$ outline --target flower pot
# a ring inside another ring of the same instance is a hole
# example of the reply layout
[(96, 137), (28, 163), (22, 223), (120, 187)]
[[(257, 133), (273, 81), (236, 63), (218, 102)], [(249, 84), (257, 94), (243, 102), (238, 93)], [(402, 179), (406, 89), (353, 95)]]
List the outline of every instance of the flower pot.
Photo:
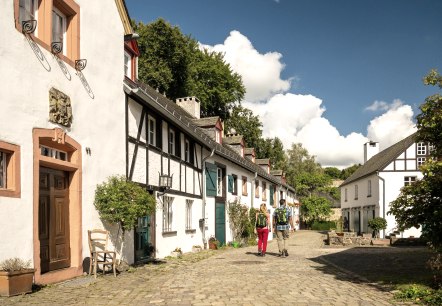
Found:
[(0, 296), (12, 296), (32, 292), (33, 277), (35, 270), (33, 269), (24, 269), (26, 270), (14, 271), (12, 272), (0, 271)]

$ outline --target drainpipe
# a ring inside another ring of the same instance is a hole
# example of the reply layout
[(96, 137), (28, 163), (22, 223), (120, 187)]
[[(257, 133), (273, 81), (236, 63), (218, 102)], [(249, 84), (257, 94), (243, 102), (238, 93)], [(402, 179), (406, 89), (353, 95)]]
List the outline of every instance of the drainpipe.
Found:
[[(378, 177), (382, 182), (383, 185), (383, 189), (382, 202), (383, 212), (383, 217), (385, 220), (385, 179), (380, 176), (379, 173), (379, 172), (376, 173)], [(385, 229), (383, 229), (383, 238), (385, 238)]]
[(210, 154), (202, 159), (202, 193), (203, 197), (202, 202), (202, 235), (204, 248), (206, 248), (207, 243), (205, 231), (206, 226), (205, 225), (205, 217), (206, 197), (206, 189), (205, 185), (206, 177), (205, 164), (206, 160), (214, 155), (215, 149), (216, 148), (213, 148)]

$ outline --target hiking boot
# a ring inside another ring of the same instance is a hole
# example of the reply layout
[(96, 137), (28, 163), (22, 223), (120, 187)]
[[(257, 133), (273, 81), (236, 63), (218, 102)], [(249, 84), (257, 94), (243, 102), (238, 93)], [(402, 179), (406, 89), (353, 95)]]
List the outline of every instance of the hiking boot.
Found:
[(284, 250), (284, 254), (285, 256), (289, 256), (288, 251), (286, 250)]
[(262, 251), (260, 250), (258, 250), (258, 256), (262, 256)]
[(283, 257), (282, 258), (286, 257), (284, 252), (280, 252), (279, 255), (279, 257)]

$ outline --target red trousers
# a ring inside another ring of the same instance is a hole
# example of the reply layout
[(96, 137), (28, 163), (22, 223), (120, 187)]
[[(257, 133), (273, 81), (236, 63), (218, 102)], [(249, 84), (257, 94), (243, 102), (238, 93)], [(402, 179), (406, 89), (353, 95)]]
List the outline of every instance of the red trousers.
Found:
[(262, 251), (263, 255), (266, 251), (268, 238), (269, 230), (267, 227), (262, 228), (258, 228), (257, 226), (258, 243), (258, 251)]

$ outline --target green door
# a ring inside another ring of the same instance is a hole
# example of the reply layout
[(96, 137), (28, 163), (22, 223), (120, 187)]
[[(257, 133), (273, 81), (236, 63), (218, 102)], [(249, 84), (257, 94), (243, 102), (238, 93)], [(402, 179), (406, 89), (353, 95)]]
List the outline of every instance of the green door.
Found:
[(224, 203), (219, 202), (215, 203), (215, 235), (216, 239), (220, 242), (221, 246), (226, 244), (225, 233), (225, 203)]
[(138, 218), (138, 224), (135, 231), (135, 261), (141, 261), (148, 258), (152, 257), (154, 254), (154, 248), (152, 243), (151, 228), (151, 219), (150, 215), (145, 217)]

